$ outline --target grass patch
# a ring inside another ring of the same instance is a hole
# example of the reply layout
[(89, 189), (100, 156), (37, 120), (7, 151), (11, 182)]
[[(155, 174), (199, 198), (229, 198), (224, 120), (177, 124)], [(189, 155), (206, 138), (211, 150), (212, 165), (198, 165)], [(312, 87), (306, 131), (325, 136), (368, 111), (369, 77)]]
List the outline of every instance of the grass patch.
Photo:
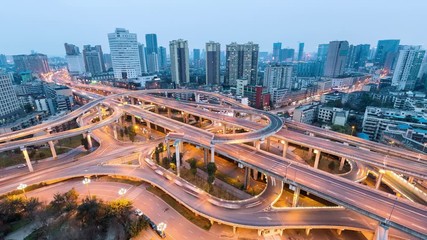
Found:
[(81, 146), (81, 141), (82, 137), (81, 135), (77, 135), (69, 138), (59, 140), (57, 144), (59, 146), (72, 148), (76, 148), (80, 146)]
[[(26, 193), (27, 192), (38, 189), (49, 185), (41, 181), (41, 183), (30, 185), (25, 188)], [(23, 193), (23, 191), (21, 190), (15, 190), (5, 194), (1, 195), (0, 198), (1, 199), (2, 199), (8, 196), (14, 195), (18, 195)]]
[(197, 216), (190, 210), (184, 206), (178, 203), (177, 201), (167, 194), (160, 189), (155, 187), (149, 186), (147, 190), (159, 197), (183, 216), (197, 226), (208, 231), (212, 226), (210, 222), (207, 218), (201, 216)]
[(116, 182), (128, 184), (135, 186), (139, 186), (145, 182), (141, 180), (135, 180), (127, 178), (123, 178), (110, 176), (103, 176), (98, 178), (99, 180), (107, 182)]

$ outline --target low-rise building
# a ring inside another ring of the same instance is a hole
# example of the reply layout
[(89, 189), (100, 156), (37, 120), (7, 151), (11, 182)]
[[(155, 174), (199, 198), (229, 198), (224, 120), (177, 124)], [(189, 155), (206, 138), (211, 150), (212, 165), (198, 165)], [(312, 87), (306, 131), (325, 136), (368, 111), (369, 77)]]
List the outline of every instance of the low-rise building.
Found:
[(295, 108), (292, 119), (297, 122), (305, 123), (307, 124), (311, 124), (316, 120), (320, 103), (318, 102), (314, 102), (309, 105), (305, 105)]
[(349, 115), (349, 111), (347, 111), (341, 108), (330, 107), (326, 107), (322, 106), (323, 107), (319, 107), (317, 118), (318, 120), (323, 122), (326, 123), (330, 123), (330, 124), (343, 126), (346, 124), (348, 115)]

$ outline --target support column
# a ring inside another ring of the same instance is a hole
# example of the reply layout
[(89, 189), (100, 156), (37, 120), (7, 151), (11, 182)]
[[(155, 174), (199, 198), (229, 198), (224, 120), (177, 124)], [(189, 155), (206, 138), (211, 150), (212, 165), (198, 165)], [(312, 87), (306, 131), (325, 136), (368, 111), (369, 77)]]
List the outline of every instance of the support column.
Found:
[(237, 227), (235, 226), (233, 226), (233, 234), (236, 234)]
[(25, 147), (21, 147), (20, 149), (22, 152), (26, 161), (26, 163), (30, 172), (33, 172), (34, 171), (32, 165), (31, 161), (28, 154), (27, 149)]
[(260, 140), (258, 140), (254, 142), (255, 148), (258, 150), (260, 150), (260, 144), (261, 146)]
[(222, 123), (223, 127), (223, 134), (226, 134), (226, 123)]
[(134, 115), (131, 115), (132, 119), (132, 125), (136, 125), (136, 119)]
[(305, 231), (307, 236), (310, 234), (311, 229), (309, 228), (308, 227)]
[(159, 110), (157, 105), (155, 105), (155, 113), (158, 114), (159, 114)]
[(388, 234), (389, 226), (386, 225), (382, 223), (380, 223), (377, 228), (375, 232), (375, 236), (374, 239), (377, 240), (388, 240)]
[(169, 140), (167, 139), (165, 139), (165, 143), (167, 148), (167, 156), (170, 160), (171, 157), (170, 146)]
[(118, 140), (117, 127), (114, 123), (113, 125), (113, 135), (115, 140)]
[(266, 151), (270, 151), (270, 146), (271, 142), (270, 144), (270, 138), (267, 138), (266, 145)]
[(49, 144), (53, 159), (57, 159), (57, 155), (53, 141), (49, 141), (48, 144)]
[(313, 155), (313, 149), (311, 148), (309, 148), (308, 153), (308, 158), (311, 159)]
[(252, 169), (253, 173), (253, 177), (255, 181), (256, 180), (258, 179), (258, 170), (254, 169)]
[(342, 231), (345, 229), (337, 229), (337, 233), (340, 237), (342, 233)]
[(171, 118), (171, 109), (169, 108), (167, 108), (167, 114), (168, 118)]
[(380, 169), (379, 172), (377, 179), (376, 186), (375, 184), (375, 189), (378, 189), (381, 183), (383, 175), (384, 175), (385, 171), (382, 169)]
[(130, 99), (131, 104), (134, 105), (135, 105), (135, 100), (132, 96)]
[(342, 171), (343, 168), (345, 163), (346, 158), (342, 157), (341, 158), (339, 167), (339, 171)]
[(146, 130), (150, 130), (151, 128), (151, 123), (150, 122), (146, 120), (147, 127), (148, 129)]
[(236, 132), (236, 128), (233, 124), (232, 129), (232, 133), (235, 134)]
[(314, 150), (315, 155), (316, 154), (315, 158), (314, 167), (315, 168), (317, 169), (319, 164), (321, 153), (319, 150)]
[(92, 139), (89, 131), (86, 135), (87, 141), (88, 141), (88, 145), (89, 149), (91, 149), (93, 145), (92, 144)]
[(214, 163), (215, 161), (215, 152), (214, 145), (212, 145), (211, 148), (211, 161), (210, 162)]
[(97, 107), (99, 120), (102, 121), (103, 117), (102, 114), (102, 110), (101, 106), (98, 105)]
[(292, 207), (296, 207), (298, 204), (300, 192), (300, 188), (295, 186), (294, 195), (293, 193), (293, 198)]
[(208, 162), (208, 150), (209, 152), (208, 148), (204, 148), (204, 165), (206, 166)]
[(282, 141), (283, 144), (283, 148), (282, 157), (284, 157), (285, 159), (286, 155), (288, 148), (288, 142), (283, 140)]
[(414, 178), (415, 177), (411, 176), (408, 178), (408, 182), (412, 184), (414, 180)]
[(249, 167), (245, 167), (244, 183), (244, 188), (247, 189), (249, 185), (250, 177), (250, 171)]
[(177, 141), (179, 140), (175, 141), (175, 148), (176, 152), (175, 150), (176, 156), (176, 163), (177, 175), (179, 178), (180, 174), (180, 142), (182, 141)]

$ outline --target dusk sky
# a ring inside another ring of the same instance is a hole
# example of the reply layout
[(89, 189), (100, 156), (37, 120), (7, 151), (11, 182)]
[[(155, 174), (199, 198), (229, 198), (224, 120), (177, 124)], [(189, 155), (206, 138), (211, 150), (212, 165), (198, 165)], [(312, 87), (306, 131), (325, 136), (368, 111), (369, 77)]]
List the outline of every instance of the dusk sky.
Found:
[(316, 51), (318, 43), (326, 43), (332, 40), (347, 40), (352, 44), (368, 43), (375, 46), (378, 39), (401, 39), (401, 44), (427, 45), (426, 17), (427, 0), (258, 0), (217, 0), (213, 1), (187, 0), (180, 1), (172, 0), (121, 0), (2, 0), (0, 11), (1, 33), (0, 38), (0, 53), (9, 55), (27, 53), (33, 50), (53, 56), (65, 56), (64, 42), (72, 43), (80, 47), (85, 44), (101, 44), (105, 53), (109, 51), (107, 34), (113, 32), (117, 26), (138, 34), (138, 41), (145, 43), (145, 33), (157, 33), (159, 45), (168, 47), (169, 40), (181, 38), (188, 40), (190, 49), (197, 48), (204, 48), (206, 42), (210, 40), (220, 42), (223, 51), (225, 45), (233, 41), (241, 43), (251, 41), (260, 44), (261, 51), (272, 51), (272, 42), (281, 41), (284, 47), (297, 48), (298, 42), (305, 42), (305, 52)]

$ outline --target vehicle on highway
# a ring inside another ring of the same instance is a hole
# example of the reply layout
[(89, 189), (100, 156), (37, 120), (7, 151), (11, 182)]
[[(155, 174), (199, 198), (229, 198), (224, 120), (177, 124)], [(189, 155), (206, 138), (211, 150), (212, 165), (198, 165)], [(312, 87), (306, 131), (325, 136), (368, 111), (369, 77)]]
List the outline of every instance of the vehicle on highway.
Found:
[(134, 213), (138, 216), (140, 216), (144, 215), (142, 211), (140, 209), (136, 209)]
[(162, 231), (156, 230), (156, 232), (161, 238), (165, 238), (166, 236), (167, 235), (163, 232), (165, 231)]
[(152, 220), (148, 218), (147, 220), (149, 225), (153, 230), (157, 230), (157, 226), (156, 225)]
[(17, 167), (18, 169), (23, 168), (27, 166), (26, 164), (21, 164), (17, 165)]

